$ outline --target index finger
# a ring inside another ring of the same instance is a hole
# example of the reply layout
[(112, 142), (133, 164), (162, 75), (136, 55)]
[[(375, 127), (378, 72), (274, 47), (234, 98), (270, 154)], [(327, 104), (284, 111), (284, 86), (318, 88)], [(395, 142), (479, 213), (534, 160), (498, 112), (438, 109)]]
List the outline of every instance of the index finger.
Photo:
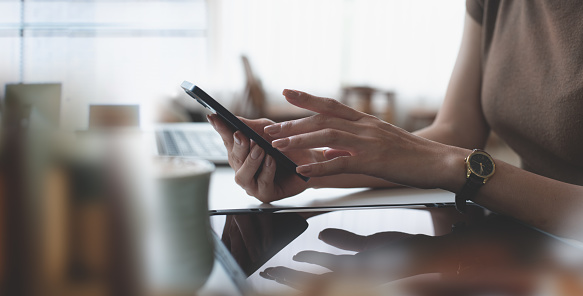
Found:
[(345, 105), (334, 99), (314, 96), (304, 92), (288, 89), (284, 89), (283, 94), (290, 103), (298, 107), (319, 113), (354, 121), (358, 120), (365, 116), (366, 114), (353, 109)]
[(359, 235), (345, 230), (332, 228), (327, 228), (320, 232), (319, 239), (332, 246), (345, 250), (361, 252), (370, 249), (372, 249), (392, 243), (401, 239), (410, 237), (410, 234), (399, 232), (381, 232), (365, 236)]
[(337, 255), (323, 252), (313, 251), (301, 251), (294, 256), (292, 260), (321, 266), (333, 271), (347, 271), (356, 267), (359, 263), (354, 255)]
[(216, 114), (208, 114), (207, 118), (209, 122), (213, 127), (220, 135), (228, 151), (232, 150), (234, 140), (233, 138), (233, 134), (235, 130)]

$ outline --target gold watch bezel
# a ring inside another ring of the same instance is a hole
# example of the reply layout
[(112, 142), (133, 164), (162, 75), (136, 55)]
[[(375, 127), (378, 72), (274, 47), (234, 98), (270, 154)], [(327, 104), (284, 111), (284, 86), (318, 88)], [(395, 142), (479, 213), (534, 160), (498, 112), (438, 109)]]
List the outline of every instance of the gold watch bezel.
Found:
[[(476, 149), (465, 158), (465, 162), (467, 170), (467, 178), (469, 178), (472, 173), (477, 176), (484, 179), (483, 183), (487, 183), (485, 182), (495, 173), (496, 169), (496, 165), (492, 157), (486, 152), (482, 150)], [(473, 170), (470, 165), (469, 161), (472, 156), (476, 155), (480, 154), (485, 156), (492, 162), (493, 168), (492, 172), (490, 174), (486, 175), (481, 175)]]

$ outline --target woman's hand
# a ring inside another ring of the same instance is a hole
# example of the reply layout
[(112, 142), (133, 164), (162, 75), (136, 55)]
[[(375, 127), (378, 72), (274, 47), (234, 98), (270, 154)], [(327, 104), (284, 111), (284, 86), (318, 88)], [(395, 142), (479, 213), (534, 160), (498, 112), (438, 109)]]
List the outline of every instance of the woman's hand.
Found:
[[(211, 124), (220, 134), (227, 149), (228, 153), (229, 164), (236, 171), (235, 180), (249, 195), (254, 196), (262, 202), (270, 202), (298, 194), (308, 188), (308, 183), (301, 179), (292, 172), (278, 171), (276, 163), (272, 157), (266, 154), (262, 148), (250, 140), (239, 131), (233, 132), (233, 129), (218, 116), (213, 114), (208, 116), (208, 119)], [(317, 161), (316, 156), (323, 154), (307, 149), (296, 149), (285, 154), (298, 165)], [(265, 126), (273, 124), (275, 122), (265, 119), (251, 120), (239, 118), (245, 123), (268, 141), (274, 140), (269, 136), (262, 132)]]
[[(363, 174), (384, 179), (391, 182), (419, 188), (442, 188), (450, 190), (458, 190), (463, 185), (463, 160), (469, 151), (435, 142), (419, 137), (370, 115), (355, 110), (332, 99), (318, 97), (302, 92), (285, 89), (283, 93), (290, 104), (319, 113), (313, 116), (297, 120), (269, 125), (265, 127), (265, 132), (274, 139), (273, 146), (286, 153), (321, 147), (331, 147), (326, 156), (328, 160), (300, 165), (296, 172), (309, 177), (316, 177), (350, 173)], [(452, 174), (451, 166), (457, 168)]]

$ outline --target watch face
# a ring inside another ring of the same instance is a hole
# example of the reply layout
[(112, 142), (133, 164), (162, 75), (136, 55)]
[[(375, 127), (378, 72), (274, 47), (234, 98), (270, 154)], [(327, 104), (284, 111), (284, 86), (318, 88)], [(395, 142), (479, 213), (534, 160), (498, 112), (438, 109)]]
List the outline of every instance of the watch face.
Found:
[(476, 153), (471, 155), (468, 162), (471, 169), (475, 174), (481, 177), (485, 178), (491, 176), (494, 172), (494, 164), (492, 160), (486, 155), (482, 153)]

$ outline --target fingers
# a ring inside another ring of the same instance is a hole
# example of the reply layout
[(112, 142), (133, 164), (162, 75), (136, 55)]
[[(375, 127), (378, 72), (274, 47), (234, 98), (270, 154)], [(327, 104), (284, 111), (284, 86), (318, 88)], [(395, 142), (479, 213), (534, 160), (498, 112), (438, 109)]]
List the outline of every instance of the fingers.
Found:
[[(258, 145), (252, 144), (249, 152), (246, 154), (245, 148), (241, 148), (238, 152), (233, 149), (233, 159), (238, 159), (237, 162), (240, 162), (240, 158), (246, 157), (242, 164), (236, 169), (235, 178), (235, 182), (247, 191), (247, 194), (254, 196), (261, 201), (267, 203), (274, 200), (272, 193), (275, 192), (275, 183), (276, 163), (272, 156), (266, 154), (262, 148)], [(238, 146), (236, 143), (234, 146)]]
[(331, 115), (348, 120), (355, 121), (367, 115), (366, 114), (355, 110), (333, 99), (314, 96), (300, 91), (285, 89), (282, 93), (290, 103), (296, 106), (322, 114)]
[(274, 124), (274, 122), (268, 119), (263, 118), (261, 119), (253, 119), (255, 120), (247, 119), (242, 117), (238, 117), (238, 119), (239, 119), (248, 126), (259, 134), (262, 135), (264, 127), (270, 125)]
[(295, 171), (307, 177), (316, 177), (340, 174), (349, 173), (363, 173), (362, 168), (358, 163), (358, 157), (350, 156), (340, 156), (342, 157), (337, 157), (331, 160), (316, 163), (312, 163), (298, 166)]
[(273, 201), (273, 196), (266, 196), (267, 193), (275, 192), (275, 179), (276, 165), (275, 161), (272, 156), (266, 155), (263, 163), (263, 167), (257, 179), (257, 189), (258, 193), (256, 194), (261, 201), (265, 202), (269, 202)]
[(246, 137), (239, 131), (234, 132), (231, 137), (233, 143), (229, 153), (229, 161), (232, 167), (237, 172), (245, 162), (248, 156), (250, 151), (251, 141)]
[(301, 251), (293, 257), (293, 261), (308, 263), (312, 264), (319, 265), (328, 269), (333, 270), (341, 270), (345, 271), (356, 265), (355, 257), (352, 255), (336, 255), (322, 252), (312, 251)]
[(229, 154), (229, 163), (234, 170), (238, 171), (244, 163), (249, 155), (250, 149), (250, 140), (239, 131), (233, 131), (231, 127), (218, 116), (214, 114), (206, 116), (211, 124), (221, 136)]
[(336, 148), (352, 152), (361, 147), (364, 141), (360, 136), (339, 130), (331, 129), (326, 129), (317, 131), (274, 140), (272, 146), (282, 151), (298, 149), (302, 149), (326, 147)]
[(213, 127), (220, 135), (228, 151), (232, 150), (233, 142), (233, 134), (234, 130), (226, 123), (215, 114), (209, 114), (211, 115), (207, 115), (207, 119), (209, 122)]
[[(309, 273), (292, 269), (285, 267), (279, 266), (268, 268), (259, 274), (264, 278), (275, 281), (301, 291), (300, 295), (379, 295), (377, 287), (380, 282), (373, 282), (368, 279), (362, 278), (352, 275), (344, 275), (331, 272), (320, 274)], [(296, 293), (291, 294), (296, 296)]]
[(311, 281), (318, 275), (311, 273), (304, 272), (281, 266), (266, 268), (262, 273), (261, 271), (259, 275), (267, 279), (273, 280), (279, 283), (286, 285), (295, 289), (301, 290)]
[(350, 152), (342, 150), (334, 149), (327, 149), (323, 151), (324, 158), (327, 160), (329, 160), (333, 159), (337, 157), (346, 156), (351, 156)]
[(316, 131), (316, 130), (329, 129), (333, 129), (342, 130), (350, 133), (357, 134), (361, 133), (364, 128), (362, 125), (348, 120), (332, 116), (319, 114), (311, 116), (305, 118), (278, 123), (266, 126), (264, 130), (267, 134), (275, 138), (279, 138)]
[(366, 237), (345, 230), (329, 228), (324, 230), (320, 232), (318, 238), (328, 244), (340, 249), (360, 252), (360, 251), (364, 250), (365, 241)]
[[(263, 149), (258, 145), (252, 144), (249, 152), (241, 165), (238, 170), (236, 168), (235, 180), (239, 185), (245, 188), (250, 184), (255, 183), (255, 176), (258, 170), (261, 166), (265, 153)], [(232, 153), (235, 154), (235, 151)]]
[(366, 236), (362, 236), (345, 230), (340, 229), (328, 228), (320, 232), (319, 237), (321, 240), (328, 244), (341, 249), (360, 252), (370, 249), (372, 249), (389, 244), (401, 239), (410, 237), (410, 234), (399, 232), (381, 232)]
[[(247, 194), (255, 197), (263, 202), (269, 202), (281, 198), (281, 190), (276, 186), (275, 182), (276, 162), (271, 156), (267, 156), (265, 151), (248, 138), (240, 131), (234, 131), (233, 128), (216, 114), (206, 116), (211, 124), (220, 134), (227, 149), (229, 156), (229, 164), (235, 171), (235, 179), (236, 183), (246, 190)], [(267, 119), (250, 120), (239, 117), (239, 119), (270, 142), (271, 138), (265, 136), (263, 130), (265, 126), (275, 123)]]

